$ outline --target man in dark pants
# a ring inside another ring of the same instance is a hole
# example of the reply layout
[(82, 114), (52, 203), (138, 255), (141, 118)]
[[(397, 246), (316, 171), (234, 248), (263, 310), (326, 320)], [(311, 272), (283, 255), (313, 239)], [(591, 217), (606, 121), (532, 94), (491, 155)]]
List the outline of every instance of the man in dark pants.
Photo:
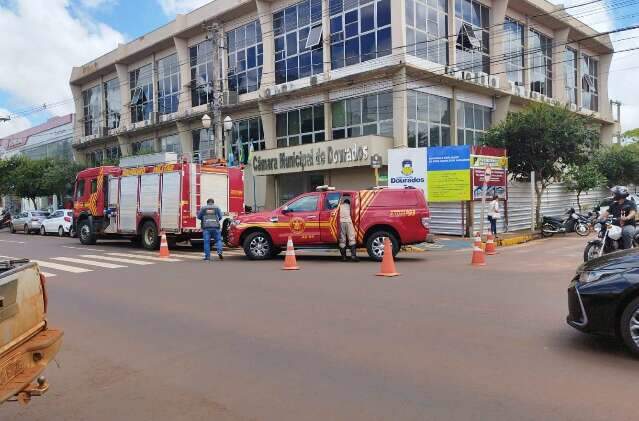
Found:
[(219, 207), (215, 206), (213, 198), (209, 198), (206, 205), (201, 208), (197, 216), (201, 223), (203, 235), (204, 261), (210, 261), (210, 246), (211, 236), (214, 237), (216, 244), (216, 249), (219, 259), (223, 261), (223, 248), (220, 230), (220, 222), (222, 218), (222, 213)]

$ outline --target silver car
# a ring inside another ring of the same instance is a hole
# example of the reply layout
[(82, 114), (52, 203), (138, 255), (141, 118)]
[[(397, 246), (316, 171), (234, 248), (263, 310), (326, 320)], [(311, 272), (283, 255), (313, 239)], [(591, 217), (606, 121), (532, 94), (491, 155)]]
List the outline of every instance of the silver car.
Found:
[(10, 224), (10, 230), (13, 234), (18, 231), (22, 231), (27, 234), (34, 232), (39, 232), (42, 222), (50, 213), (43, 211), (25, 211), (13, 217)]

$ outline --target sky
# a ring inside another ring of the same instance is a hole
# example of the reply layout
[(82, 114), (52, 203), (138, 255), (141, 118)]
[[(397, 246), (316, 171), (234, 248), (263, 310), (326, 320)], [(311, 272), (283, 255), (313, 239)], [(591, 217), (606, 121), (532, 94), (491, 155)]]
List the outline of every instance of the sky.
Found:
[[(0, 123), (0, 137), (22, 130), (45, 121), (53, 115), (63, 115), (74, 111), (73, 102), (68, 84), (71, 68), (83, 64), (117, 47), (118, 43), (127, 42), (171, 21), (177, 13), (186, 13), (208, 2), (208, 0), (0, 0), (0, 27), (2, 31), (0, 51), (0, 116), (13, 115), (10, 122)], [(609, 76), (610, 98), (622, 101), (622, 126), (624, 130), (639, 127), (639, 84), (637, 80), (639, 69), (639, 50), (616, 54)], [(609, 30), (639, 23), (639, 0), (603, 0), (596, 3), (570, 9), (571, 13), (599, 31)], [(615, 47), (617, 51), (639, 46), (639, 30), (622, 32), (614, 36)], [(593, 0), (553, 0), (569, 7)]]

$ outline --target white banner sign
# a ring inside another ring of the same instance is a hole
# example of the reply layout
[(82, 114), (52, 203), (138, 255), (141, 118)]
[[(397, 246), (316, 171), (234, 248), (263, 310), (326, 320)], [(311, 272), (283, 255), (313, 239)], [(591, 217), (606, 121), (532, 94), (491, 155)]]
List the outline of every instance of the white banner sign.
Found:
[(400, 187), (409, 186), (422, 189), (426, 194), (426, 171), (427, 153), (426, 148), (403, 148), (399, 149), (388, 149), (388, 187)]

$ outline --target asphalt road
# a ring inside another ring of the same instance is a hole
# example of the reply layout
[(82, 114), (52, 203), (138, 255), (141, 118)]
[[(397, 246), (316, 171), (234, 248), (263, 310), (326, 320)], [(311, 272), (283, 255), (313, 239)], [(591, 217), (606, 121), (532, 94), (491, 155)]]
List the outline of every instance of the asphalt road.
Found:
[[(81, 247), (75, 239), (7, 234), (0, 232), (0, 255), (23, 256), (64, 265), (42, 267), (53, 276), (48, 279), (50, 324), (65, 329), (65, 341), (57, 362), (46, 371), (52, 390), (23, 409), (12, 402), (0, 407), (0, 419), (19, 420), (461, 420), (636, 420), (639, 365), (617, 343), (582, 335), (565, 324), (567, 284), (581, 258), (583, 238), (556, 238), (501, 250), (483, 269), (471, 268), (469, 250), (442, 250), (401, 256), (397, 264), (401, 277), (381, 278), (373, 276), (379, 265), (369, 262), (343, 264), (330, 257), (300, 256), (300, 272), (281, 272), (282, 261), (251, 262), (238, 255), (210, 263), (184, 257), (178, 262), (154, 262), (124, 242)], [(60, 257), (124, 266), (111, 268), (71, 262)], [(91, 272), (69, 272), (68, 266)], [(129, 261), (143, 261), (151, 264), (137, 265)], [(80, 255), (107, 257), (111, 261)]]

